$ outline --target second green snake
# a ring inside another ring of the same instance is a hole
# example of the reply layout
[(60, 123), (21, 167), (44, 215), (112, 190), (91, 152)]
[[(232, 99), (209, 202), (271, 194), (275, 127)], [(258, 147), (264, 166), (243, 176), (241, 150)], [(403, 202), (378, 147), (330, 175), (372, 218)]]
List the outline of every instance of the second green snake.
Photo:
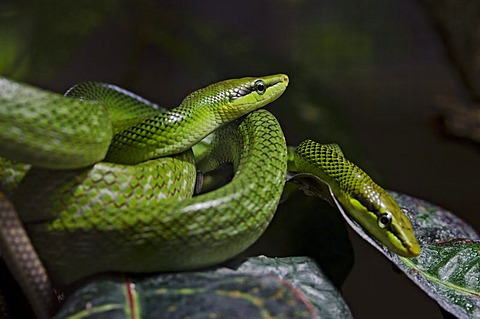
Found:
[[(108, 84), (87, 83), (71, 88), (66, 97), (0, 78), (0, 156), (19, 162), (31, 164), (34, 168), (21, 170), (16, 166), (5, 166), (0, 172), (3, 185), (27, 230), (34, 247), (55, 284), (66, 284), (90, 274), (107, 271), (140, 272), (186, 270), (212, 265), (233, 257), (248, 247), (260, 236), (271, 220), (282, 193), (287, 164), (287, 149), (282, 131), (276, 119), (267, 111), (257, 109), (277, 99), (288, 86), (288, 76), (280, 74), (264, 77), (229, 80), (214, 84), (190, 94), (177, 108), (167, 111), (129, 92)], [(410, 223), (393, 199), (361, 170), (345, 158), (338, 147), (306, 141), (297, 148), (295, 159), (297, 170), (317, 175), (327, 182), (348, 213), (374, 237), (398, 254), (408, 257), (417, 256), (420, 251)], [(232, 163), (237, 174), (230, 183), (214, 191), (191, 198), (196, 171), (190, 148), (215, 130), (211, 146), (201, 158), (200, 169), (207, 171), (226, 162)]]

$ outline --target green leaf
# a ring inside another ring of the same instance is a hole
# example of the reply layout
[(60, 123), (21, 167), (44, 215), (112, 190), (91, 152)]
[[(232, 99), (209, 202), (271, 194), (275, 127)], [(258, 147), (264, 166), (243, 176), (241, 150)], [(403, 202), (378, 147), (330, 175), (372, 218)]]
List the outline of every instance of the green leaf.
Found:
[(321, 272), (313, 261), (305, 257), (272, 259), (264, 257), (256, 257), (241, 263), (234, 269), (226, 267), (208, 271), (166, 274), (130, 279), (105, 279), (93, 281), (78, 290), (68, 298), (60, 310), (54, 318), (133, 318), (134, 316), (146, 318), (182, 318), (186, 317), (197, 318), (225, 318), (351, 318), (350, 311), (338, 291)]
[(309, 174), (299, 173), (301, 174), (288, 174), (287, 180), (296, 184), (307, 194), (323, 198), (337, 206), (345, 220), (358, 234), (381, 252), (444, 309), (459, 318), (480, 318), (480, 237), (472, 227), (453, 214), (439, 207), (418, 199), (397, 193), (391, 192), (391, 194), (411, 221), (417, 238), (422, 250), (420, 256), (413, 258), (401, 257), (391, 252), (387, 248), (371, 237), (354, 221), (347, 215), (329, 187), (317, 177)]
[(422, 249), (421, 255), (415, 258), (405, 258), (394, 254), (366, 234), (361, 227), (348, 218), (343, 209), (339, 208), (347, 221), (357, 233), (379, 250), (396, 265), (415, 283), (444, 309), (459, 318), (480, 318), (480, 238), (473, 228), (455, 215), (439, 207), (426, 202), (409, 196), (391, 192), (391, 194), (398, 202), (412, 222), (417, 238)]
[(339, 292), (325, 275), (310, 258), (304, 257), (274, 258), (258, 257), (256, 258), (251, 258), (239, 267), (237, 271), (244, 272), (262, 274), (275, 274), (291, 283), (303, 293), (316, 309), (320, 318), (351, 318), (352, 316), (348, 307)]

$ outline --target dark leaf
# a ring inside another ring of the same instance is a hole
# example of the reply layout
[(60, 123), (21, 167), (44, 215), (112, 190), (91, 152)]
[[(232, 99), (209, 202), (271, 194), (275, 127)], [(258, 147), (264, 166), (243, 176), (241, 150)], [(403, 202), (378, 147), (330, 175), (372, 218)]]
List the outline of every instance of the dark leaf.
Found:
[(455, 215), (439, 207), (418, 199), (413, 198), (406, 195), (391, 192), (392, 196), (397, 201), (409, 218), (415, 231), (416, 236), (422, 249), (420, 256), (413, 258), (407, 258), (401, 257), (391, 252), (384, 246), (371, 237), (354, 221), (349, 217), (328, 187), (318, 178), (309, 174), (294, 174), (288, 176), (288, 180), (294, 182), (307, 194), (324, 198), (334, 202), (349, 225), (363, 238), (380, 251), (406, 274), (413, 281), (444, 309), (459, 318), (480, 318), (480, 238), (473, 228)]
[(92, 282), (78, 290), (69, 297), (55, 318), (132, 318), (136, 316), (143, 318), (187, 318), (261, 318), (265, 317), (284, 318), (351, 318), (350, 311), (340, 294), (309, 258), (290, 258), (272, 259), (264, 257), (256, 257), (242, 263), (236, 269), (226, 268), (200, 272), (166, 274), (134, 279), (103, 279)]
[(341, 207), (337, 204), (347, 221), (357, 233), (379, 250), (396, 265), (413, 281), (442, 307), (447, 311), (459, 318), (480, 318), (480, 238), (473, 228), (451, 213), (441, 208), (418, 199), (392, 192), (391, 193), (411, 220), (413, 226), (422, 251), (421, 256), (414, 258), (408, 258), (400, 257), (392, 253), (385, 247), (374, 240), (365, 233), (361, 227), (349, 219)]

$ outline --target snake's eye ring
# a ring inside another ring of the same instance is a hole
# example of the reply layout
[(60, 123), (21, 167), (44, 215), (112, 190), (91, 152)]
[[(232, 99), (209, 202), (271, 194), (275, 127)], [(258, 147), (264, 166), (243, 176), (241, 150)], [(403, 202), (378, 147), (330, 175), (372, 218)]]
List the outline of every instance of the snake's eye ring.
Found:
[(261, 80), (256, 80), (254, 83), (254, 87), (258, 94), (264, 94), (266, 90), (266, 87), (263, 81)]
[(387, 213), (381, 214), (378, 219), (378, 226), (383, 229), (389, 227), (392, 221), (392, 217), (391, 213)]

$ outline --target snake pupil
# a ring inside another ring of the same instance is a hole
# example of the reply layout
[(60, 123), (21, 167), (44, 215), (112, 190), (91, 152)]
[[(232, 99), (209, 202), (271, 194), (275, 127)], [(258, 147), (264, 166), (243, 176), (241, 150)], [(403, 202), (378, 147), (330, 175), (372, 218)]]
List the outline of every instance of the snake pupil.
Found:
[(264, 82), (262, 80), (259, 80), (255, 81), (254, 85), (256, 90), (258, 94), (262, 94), (265, 93), (266, 89)]
[(391, 223), (392, 221), (392, 217), (390, 213), (385, 213), (381, 215), (380, 215), (378, 220), (378, 224), (380, 228), (384, 228), (388, 227)]

